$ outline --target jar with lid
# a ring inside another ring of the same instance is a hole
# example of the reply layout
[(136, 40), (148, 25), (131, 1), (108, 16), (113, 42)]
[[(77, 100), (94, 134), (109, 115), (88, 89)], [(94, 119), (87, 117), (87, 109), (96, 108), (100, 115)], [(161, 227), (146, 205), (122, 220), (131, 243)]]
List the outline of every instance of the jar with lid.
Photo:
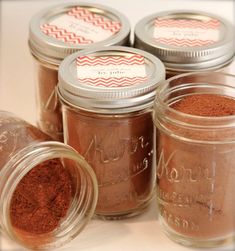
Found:
[(95, 214), (106, 219), (118, 219), (139, 214), (148, 206), (153, 194), (153, 189), (155, 185), (155, 166), (153, 153), (154, 149), (154, 129), (152, 121), (152, 107), (156, 88), (159, 82), (165, 78), (165, 68), (161, 61), (151, 54), (134, 48), (115, 46), (102, 47), (86, 50), (70, 55), (60, 64), (59, 71), (58, 96), (62, 103), (65, 142), (73, 147), (90, 163), (96, 174), (99, 188), (99, 196)]
[(60, 63), (67, 55), (80, 50), (94, 46), (125, 45), (129, 44), (130, 25), (128, 19), (123, 15), (114, 9), (102, 5), (86, 3), (78, 3), (76, 4), (65, 4), (54, 6), (39, 12), (31, 19), (29, 29), (29, 48), (35, 60), (36, 77), (37, 119), (37, 124), (41, 130), (51, 136), (54, 140), (63, 141), (63, 134), (61, 108), (57, 98), (55, 90), (58, 80), (58, 67)]
[(182, 244), (197, 247), (216, 247), (233, 242), (235, 235), (235, 202), (234, 189), (235, 171), (234, 167), (235, 157), (235, 76), (217, 72), (203, 72), (201, 73), (189, 73), (176, 76), (164, 81), (158, 88), (154, 106), (154, 122), (157, 129), (156, 135), (157, 155), (157, 198), (160, 214), (160, 220), (166, 234), (172, 239)]
[(227, 67), (233, 60), (235, 54), (234, 41), (234, 27), (230, 22), (216, 15), (206, 12), (185, 10), (187, 11), (171, 11), (156, 13), (146, 17), (139, 21), (135, 27), (135, 39), (134, 43), (136, 48), (145, 50), (160, 58), (163, 62), (166, 68), (167, 78), (183, 73), (201, 71), (224, 71), (228, 73), (233, 69)]
[(98, 189), (97, 182), (94, 172), (86, 161), (71, 147), (59, 142), (51, 141), (48, 136), (35, 127), (29, 124), (15, 115), (5, 111), (0, 111), (0, 150), (1, 154), (0, 165), (0, 228), (3, 233), (21, 246), (27, 248), (37, 250), (47, 250), (61, 246), (75, 238), (80, 232), (94, 213), (97, 200)]

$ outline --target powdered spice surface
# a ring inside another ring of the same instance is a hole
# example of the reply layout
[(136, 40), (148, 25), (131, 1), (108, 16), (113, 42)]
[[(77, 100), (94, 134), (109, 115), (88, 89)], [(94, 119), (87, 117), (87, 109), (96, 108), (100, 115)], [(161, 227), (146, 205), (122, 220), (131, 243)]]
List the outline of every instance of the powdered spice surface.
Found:
[(193, 95), (185, 97), (171, 106), (174, 109), (184, 113), (193, 115), (211, 117), (227, 116), (231, 115), (235, 115), (235, 100), (221, 95), (213, 94), (196, 94), (198, 95)]
[(30, 172), (25, 175), (17, 186), (12, 198), (10, 208), (10, 216), (13, 227), (27, 232), (31, 234), (44, 234), (55, 230), (59, 225), (62, 218), (65, 217), (71, 201), (71, 179), (69, 175), (62, 165), (60, 161), (56, 159), (46, 161), (32, 169)]

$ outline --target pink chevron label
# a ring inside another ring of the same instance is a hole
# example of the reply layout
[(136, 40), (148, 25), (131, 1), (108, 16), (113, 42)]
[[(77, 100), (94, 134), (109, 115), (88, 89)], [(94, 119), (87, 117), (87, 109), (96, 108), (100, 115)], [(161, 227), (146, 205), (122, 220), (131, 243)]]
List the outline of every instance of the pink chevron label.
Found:
[(65, 43), (80, 44), (89, 44), (102, 41), (108, 38), (119, 31), (121, 28), (120, 22), (114, 21), (103, 16), (93, 13), (87, 9), (82, 7), (74, 7), (66, 13), (54, 19), (48, 23), (43, 24), (41, 27), (42, 32), (49, 36), (53, 37), (56, 39)]
[(88, 56), (84, 56), (78, 57), (76, 61), (77, 67), (77, 76), (79, 80), (82, 84), (90, 85), (98, 87), (123, 87), (130, 86), (142, 83), (146, 81), (147, 79), (144, 57), (137, 54), (127, 56), (102, 56), (98, 57)]
[(220, 38), (220, 24), (219, 20), (214, 19), (204, 20), (182, 19), (172, 19), (156, 18), (154, 26), (154, 32), (153, 36), (156, 42), (164, 44), (169, 45), (180, 47), (195, 47), (206, 46), (216, 43)]

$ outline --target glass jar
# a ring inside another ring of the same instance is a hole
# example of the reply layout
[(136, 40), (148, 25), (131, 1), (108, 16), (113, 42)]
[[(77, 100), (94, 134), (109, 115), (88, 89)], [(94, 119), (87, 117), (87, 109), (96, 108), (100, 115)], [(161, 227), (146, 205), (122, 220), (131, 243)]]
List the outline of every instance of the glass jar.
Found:
[(96, 211), (98, 216), (108, 219), (116, 219), (133, 216), (142, 212), (148, 205), (152, 197), (155, 181), (154, 146), (153, 142), (154, 136), (154, 130), (151, 115), (156, 86), (165, 76), (165, 70), (162, 62), (152, 55), (143, 51), (127, 47), (120, 47), (112, 46), (92, 49), (73, 54), (65, 59), (61, 64), (59, 70), (59, 80), (58, 89), (59, 97), (62, 103), (65, 142), (75, 148), (91, 165), (97, 176), (99, 188), (99, 196)]
[(71, 147), (59, 142), (49, 141), (48, 136), (43, 133), (38, 129), (12, 114), (5, 111), (0, 111), (0, 150), (1, 154), (0, 165), (0, 227), (2, 232), (23, 247), (36, 250), (46, 250), (59, 247), (70, 241), (77, 236), (87, 223), (94, 212), (97, 200), (97, 183), (94, 172), (85, 160)]
[[(216, 72), (208, 72), (206, 73), (192, 73), (175, 76), (162, 83), (158, 88), (154, 106), (154, 122), (157, 129), (156, 136), (157, 154), (157, 198), (160, 214), (160, 220), (164, 230), (169, 237), (179, 243), (196, 247), (214, 247), (229, 243), (235, 238), (235, 204), (234, 189), (235, 171), (234, 167), (235, 157), (235, 76)], [(187, 109), (193, 109), (192, 114), (173, 108), (180, 102), (185, 102), (185, 97), (191, 100), (204, 94), (204, 103), (199, 106), (197, 102), (185, 105)], [(215, 97), (224, 100), (213, 105), (209, 105)], [(209, 112), (214, 115), (199, 115), (203, 112)], [(199, 114), (193, 113), (198, 109)], [(221, 111), (223, 115), (216, 114)]]
[(30, 22), (29, 33), (29, 44), (30, 50), (35, 60), (37, 83), (36, 89), (37, 107), (37, 124), (41, 130), (51, 136), (54, 140), (63, 141), (63, 133), (61, 108), (57, 98), (55, 88), (58, 81), (58, 67), (60, 63), (67, 55), (80, 50), (94, 46), (125, 45), (129, 45), (130, 24), (126, 17), (117, 11), (111, 8), (102, 5), (85, 3), (80, 3), (76, 4), (65, 4), (51, 7), (40, 12), (33, 17)]
[(234, 45), (234, 28), (232, 24), (226, 20), (213, 14), (199, 11), (188, 11), (171, 11), (156, 13), (142, 19), (135, 25), (135, 39), (134, 43), (136, 48), (142, 49), (151, 53), (158, 57), (162, 60), (166, 68), (166, 78), (168, 78), (183, 73), (201, 71), (221, 71), (231, 63), (235, 54)]

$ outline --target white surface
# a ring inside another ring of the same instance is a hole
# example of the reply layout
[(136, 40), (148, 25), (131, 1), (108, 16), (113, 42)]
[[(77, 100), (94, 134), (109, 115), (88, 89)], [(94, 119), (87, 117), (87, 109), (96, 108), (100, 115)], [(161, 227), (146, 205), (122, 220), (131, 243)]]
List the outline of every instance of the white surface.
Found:
[[(37, 12), (43, 8), (58, 3), (69, 2), (65, 0), (44, 0), (24, 1), (18, 0), (14, 1), (0, 0), (1, 9), (0, 60), (0, 109), (11, 111), (28, 121), (35, 124), (35, 93), (33, 60), (29, 52), (27, 44), (28, 34), (28, 24), (31, 17)], [(194, 250), (185, 248), (170, 241), (163, 233), (157, 219), (157, 212), (154, 202), (150, 211), (139, 217), (127, 220), (114, 222), (92, 220), (79, 237), (60, 250), (67, 251), (79, 250), (82, 251), (118, 251), (122, 250), (127, 251), (175, 251)], [(138, 20), (147, 15), (155, 12), (169, 10), (190, 9), (206, 11), (219, 15), (233, 22), (234, 8), (234, 0), (127, 0), (95, 0), (92, 2), (105, 4), (119, 10), (129, 18), (133, 27)], [(21, 250), (9, 240), (0, 237), (0, 250), (3, 251)], [(235, 246), (231, 246), (225, 249), (215, 249), (216, 251), (229, 250), (235, 250)]]

